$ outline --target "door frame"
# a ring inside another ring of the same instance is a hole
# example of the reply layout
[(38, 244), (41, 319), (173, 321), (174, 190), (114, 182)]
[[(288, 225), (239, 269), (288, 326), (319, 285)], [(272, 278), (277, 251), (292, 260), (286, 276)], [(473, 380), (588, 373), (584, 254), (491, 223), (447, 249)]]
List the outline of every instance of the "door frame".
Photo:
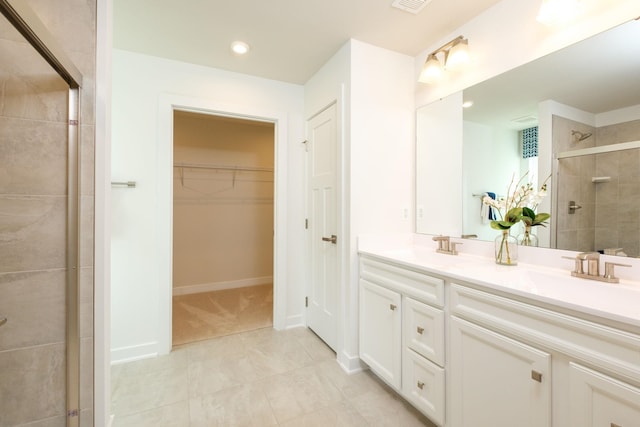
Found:
[(273, 327), (278, 330), (286, 328), (286, 303), (287, 299), (286, 276), (286, 256), (287, 242), (286, 238), (287, 220), (287, 132), (288, 126), (286, 113), (238, 105), (228, 105), (208, 99), (195, 98), (170, 94), (161, 94), (159, 98), (157, 163), (158, 173), (157, 193), (158, 205), (158, 218), (156, 226), (158, 243), (159, 275), (159, 323), (158, 346), (160, 354), (168, 354), (172, 346), (172, 308), (173, 286), (172, 280), (173, 238), (173, 114), (175, 110), (274, 123), (274, 220), (273, 301)]

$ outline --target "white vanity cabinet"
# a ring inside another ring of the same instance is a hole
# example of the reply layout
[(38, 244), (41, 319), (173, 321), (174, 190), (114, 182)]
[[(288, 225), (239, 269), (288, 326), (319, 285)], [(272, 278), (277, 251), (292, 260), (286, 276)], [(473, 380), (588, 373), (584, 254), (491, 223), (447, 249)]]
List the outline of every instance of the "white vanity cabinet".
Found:
[(385, 381), (397, 389), (401, 388), (401, 297), (399, 293), (360, 278), (360, 358)]
[(571, 425), (589, 427), (640, 427), (640, 389), (629, 384), (575, 363), (570, 363), (570, 394), (571, 398), (570, 411)]
[(551, 426), (551, 358), (550, 354), (453, 316), (450, 323), (450, 360), (448, 371), (450, 376), (451, 398), (450, 402), (451, 412), (449, 426), (533, 427)]
[(392, 386), (411, 403), (437, 424), (444, 425), (445, 407), (445, 377), (444, 373), (445, 349), (444, 280), (404, 267), (361, 256), (360, 261), (360, 357), (375, 373)]
[(455, 427), (475, 425), (512, 426), (640, 427), (640, 334), (619, 329), (582, 317), (577, 317), (526, 302), (512, 296), (485, 291), (481, 286), (452, 283), (448, 289), (448, 302), (450, 311), (449, 362), (447, 366), (449, 394), (449, 425)]
[[(497, 284), (493, 284), (491, 276), (484, 275), (481, 279), (469, 273), (461, 274), (463, 266), (478, 259), (457, 260), (456, 270), (435, 267), (445, 261), (412, 263), (414, 258), (398, 260), (372, 254), (360, 253), (360, 357), (373, 371), (391, 385), (408, 401), (441, 427), (490, 427), (640, 427), (640, 328), (622, 320), (615, 313), (580, 310), (572, 302), (558, 304), (545, 297), (542, 285), (530, 277), (547, 278), (544, 274), (526, 276), (526, 271), (496, 268)], [(478, 271), (486, 272), (486, 265), (481, 264)], [(524, 282), (532, 292), (522, 290)], [(627, 293), (633, 302), (636, 293)]]

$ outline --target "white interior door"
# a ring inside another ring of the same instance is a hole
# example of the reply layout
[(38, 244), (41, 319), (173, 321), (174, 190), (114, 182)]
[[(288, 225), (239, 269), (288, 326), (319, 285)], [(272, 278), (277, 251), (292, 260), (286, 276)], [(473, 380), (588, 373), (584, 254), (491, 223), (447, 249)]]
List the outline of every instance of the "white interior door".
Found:
[(338, 284), (337, 263), (338, 245), (342, 244), (337, 234), (337, 152), (336, 107), (333, 105), (307, 121), (307, 133), (309, 200), (310, 263), (311, 269), (310, 287), (307, 298), (307, 325), (335, 351), (337, 338), (337, 306)]

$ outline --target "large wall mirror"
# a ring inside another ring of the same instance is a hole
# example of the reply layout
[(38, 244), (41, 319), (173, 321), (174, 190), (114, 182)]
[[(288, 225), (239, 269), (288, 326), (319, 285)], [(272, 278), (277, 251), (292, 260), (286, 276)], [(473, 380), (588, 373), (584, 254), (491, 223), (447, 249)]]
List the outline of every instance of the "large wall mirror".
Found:
[[(476, 85), (437, 103), (419, 108), (417, 112), (417, 137), (416, 232), (421, 233), (477, 236), (480, 240), (493, 240), (498, 233), (490, 227), (486, 210), (482, 208), (481, 198), (486, 193), (504, 194), (511, 179), (529, 173), (528, 180), (539, 186), (549, 176), (549, 193), (538, 211), (551, 213), (552, 219), (548, 227), (534, 229), (540, 238), (540, 246), (581, 251), (596, 250), (617, 255), (640, 256), (640, 42), (640, 21), (634, 20)], [(457, 141), (446, 141), (461, 158), (460, 167), (450, 160), (443, 162), (431, 153), (435, 135), (423, 127), (421, 117), (432, 115), (445, 106), (462, 112), (461, 135)], [(459, 193), (460, 202), (452, 209), (434, 201), (444, 185), (448, 192)], [(463, 181), (452, 186), (438, 179), (424, 180), (425, 176), (438, 176), (440, 168), (449, 174), (453, 168)], [(425, 210), (448, 218), (448, 223), (440, 224), (437, 217), (425, 219)], [(472, 107), (462, 109), (462, 102), (473, 101)], [(452, 215), (459, 224), (457, 231), (451, 225)]]

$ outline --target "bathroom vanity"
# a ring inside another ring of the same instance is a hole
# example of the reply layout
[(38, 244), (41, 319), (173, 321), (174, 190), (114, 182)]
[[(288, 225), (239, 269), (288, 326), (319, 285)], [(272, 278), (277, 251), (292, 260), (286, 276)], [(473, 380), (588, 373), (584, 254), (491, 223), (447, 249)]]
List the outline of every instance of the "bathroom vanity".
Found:
[(544, 267), (520, 262), (518, 266), (499, 266), (489, 257), (464, 253), (455, 256), (437, 253), (435, 245), (408, 243), (395, 246), (361, 243), (360, 248), (360, 301), (360, 358), (370, 369), (439, 426), (505, 426), (573, 426), (640, 427), (640, 282), (623, 278), (618, 285), (571, 277), (571, 262), (567, 261), (567, 269)]

